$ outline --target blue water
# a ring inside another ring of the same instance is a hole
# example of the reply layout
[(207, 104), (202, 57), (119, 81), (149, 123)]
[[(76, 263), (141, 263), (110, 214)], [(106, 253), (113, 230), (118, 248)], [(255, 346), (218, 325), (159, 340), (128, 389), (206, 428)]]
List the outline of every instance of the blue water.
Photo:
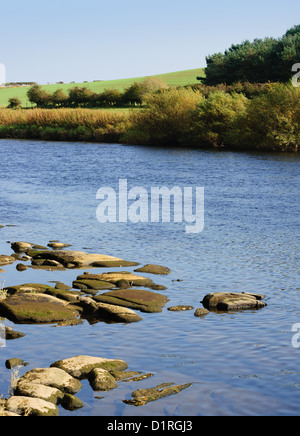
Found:
[[(154, 376), (142, 382), (120, 383), (118, 389), (105, 393), (94, 393), (85, 380), (78, 395), (86, 406), (75, 413), (60, 408), (60, 415), (138, 416), (261, 415), (300, 415), (300, 349), (292, 346), (292, 326), (300, 321), (299, 238), (300, 232), (299, 155), (262, 154), (150, 148), (118, 145), (0, 140), (0, 224), (7, 226), (0, 230), (0, 254), (11, 254), (10, 241), (25, 241), (46, 245), (51, 239), (72, 244), (72, 249), (111, 255), (145, 264), (152, 263), (168, 266), (172, 271), (169, 276), (151, 276), (155, 282), (166, 286), (165, 294), (170, 300), (160, 314), (141, 314), (143, 321), (129, 325), (98, 323), (92, 325), (85, 321), (79, 326), (58, 327), (53, 325), (15, 325), (6, 319), (1, 322), (27, 334), (24, 338), (6, 342), (6, 348), (0, 348), (0, 394), (6, 396), (11, 374), (4, 366), (5, 359), (17, 356), (30, 364), (20, 370), (20, 375), (32, 368), (48, 366), (56, 360), (82, 354), (126, 360), (131, 370), (153, 372)], [(119, 179), (128, 179), (128, 189), (139, 185), (149, 191), (151, 187), (205, 187), (205, 228), (200, 234), (186, 234), (184, 223), (99, 223), (95, 217), (99, 202), (95, 196), (99, 187), (108, 186), (118, 190)], [(211, 313), (202, 319), (194, 317), (194, 310), (185, 312), (171, 312), (166, 309), (179, 303), (201, 308), (201, 300), (207, 293), (219, 291), (252, 292), (266, 294), (267, 307), (259, 311), (247, 311), (235, 313)], [(27, 283), (46, 283), (57, 280), (70, 285), (79, 273), (75, 270), (52, 272), (32, 270), (17, 272), (14, 265), (6, 267), (0, 279), (6, 286)], [(178, 394), (137, 408), (123, 403), (136, 389), (156, 386), (164, 382), (193, 383), (190, 388)]]

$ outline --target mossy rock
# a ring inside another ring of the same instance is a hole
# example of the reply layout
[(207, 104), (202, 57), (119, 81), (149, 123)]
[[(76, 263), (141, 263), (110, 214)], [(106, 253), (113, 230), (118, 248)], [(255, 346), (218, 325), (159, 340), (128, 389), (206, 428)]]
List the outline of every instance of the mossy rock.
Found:
[(37, 293), (16, 293), (18, 294), (12, 295), (5, 299), (0, 301), (0, 316), (3, 316), (16, 323), (51, 323), (74, 320), (77, 320), (79, 313), (79, 308), (71, 305), (58, 298), (49, 295)]
[(157, 312), (161, 312), (163, 308), (168, 300), (164, 295), (159, 294), (145, 290), (137, 289), (122, 289), (118, 290), (112, 291), (94, 297), (94, 301), (110, 304), (116, 305), (133, 309), (137, 309), (143, 312), (153, 313)]
[(52, 291), (50, 290), (56, 291), (54, 290), (56, 289), (49, 285), (41, 284), (27, 283), (29, 284), (25, 284), (14, 286), (10, 286), (5, 288), (10, 296), (11, 295), (12, 295), (20, 293), (43, 293), (49, 290)]
[(116, 288), (116, 285), (107, 281), (99, 280), (81, 279), (79, 280), (75, 280), (72, 285), (74, 289), (89, 290), (95, 290), (93, 291), (99, 290), (103, 290)]
[(99, 357), (83, 355), (80, 355), (60, 360), (55, 362), (51, 364), (51, 367), (59, 368), (63, 370), (72, 376), (81, 379), (86, 378), (91, 371), (96, 368), (100, 368), (109, 371), (122, 371), (127, 369), (129, 367), (125, 361), (118, 359), (110, 359)]

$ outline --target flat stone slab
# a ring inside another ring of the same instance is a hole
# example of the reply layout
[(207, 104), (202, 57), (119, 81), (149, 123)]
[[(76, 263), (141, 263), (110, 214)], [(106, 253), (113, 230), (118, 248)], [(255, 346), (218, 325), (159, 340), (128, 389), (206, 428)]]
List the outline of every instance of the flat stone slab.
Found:
[(139, 310), (143, 312), (153, 313), (157, 312), (161, 312), (163, 308), (168, 300), (164, 295), (158, 294), (150, 291), (138, 289), (121, 289), (119, 290), (111, 291), (94, 297), (94, 301), (110, 304), (117, 305)]
[(239, 293), (222, 292), (220, 293), (212, 293), (205, 296), (202, 303), (205, 308), (209, 310), (230, 311), (241, 310), (260, 309), (266, 307), (266, 303), (262, 301), (265, 297), (259, 294)]
[(94, 280), (108, 282), (118, 286), (119, 282), (124, 282), (124, 281), (128, 282), (129, 286), (141, 286), (150, 287), (154, 285), (151, 279), (136, 275), (130, 272), (123, 271), (119, 272), (112, 272), (99, 274), (95, 274), (85, 273), (77, 277), (77, 281), (86, 280)]
[(86, 378), (90, 372), (94, 369), (99, 368), (109, 371), (122, 371), (128, 368), (127, 362), (119, 359), (110, 359), (98, 357), (83, 355), (73, 357), (57, 361), (51, 364), (51, 367), (59, 368), (63, 370), (72, 376), (78, 378)]
[(4, 316), (13, 322), (20, 323), (50, 323), (74, 320), (78, 319), (80, 308), (72, 305), (62, 300), (47, 294), (33, 293), (18, 293), (0, 301), (0, 316)]
[(135, 266), (139, 264), (136, 262), (132, 262), (124, 260), (120, 258), (110, 256), (102, 254), (95, 254), (87, 253), (79, 251), (63, 250), (52, 250), (50, 251), (45, 251), (39, 252), (33, 256), (33, 261), (42, 260), (40, 259), (53, 260), (58, 262), (62, 265), (67, 268), (99, 267), (118, 267)]
[(93, 279), (89, 279), (83, 278), (85, 279), (75, 280), (72, 285), (74, 289), (80, 289), (83, 291), (91, 291), (104, 290), (116, 288), (116, 285), (110, 282), (101, 280)]

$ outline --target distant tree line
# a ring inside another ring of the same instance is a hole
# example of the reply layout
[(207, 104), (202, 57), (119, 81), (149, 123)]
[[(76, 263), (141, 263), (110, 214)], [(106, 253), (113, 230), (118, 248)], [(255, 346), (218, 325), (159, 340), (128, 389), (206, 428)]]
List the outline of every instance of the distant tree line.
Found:
[(80, 107), (84, 108), (107, 107), (121, 107), (142, 105), (145, 97), (150, 93), (168, 88), (166, 84), (160, 80), (152, 77), (149, 77), (140, 82), (136, 82), (127, 88), (122, 92), (115, 89), (107, 89), (103, 92), (99, 93), (94, 92), (87, 87), (75, 87), (68, 90), (66, 94), (62, 89), (58, 89), (52, 93), (48, 92), (39, 85), (35, 85), (27, 91), (27, 96), (30, 102), (41, 108), (55, 108), (64, 107), (75, 108)]
[(291, 79), (291, 69), (294, 63), (300, 63), (300, 24), (288, 30), (280, 39), (269, 38), (261, 39), (255, 39), (252, 43), (247, 40), (241, 44), (233, 45), (223, 53), (217, 53), (206, 57), (207, 66), (205, 69), (205, 78), (199, 77), (197, 79), (208, 85), (213, 86), (222, 83), (229, 85), (239, 81), (248, 81), (254, 83), (281, 82), (285, 83)]

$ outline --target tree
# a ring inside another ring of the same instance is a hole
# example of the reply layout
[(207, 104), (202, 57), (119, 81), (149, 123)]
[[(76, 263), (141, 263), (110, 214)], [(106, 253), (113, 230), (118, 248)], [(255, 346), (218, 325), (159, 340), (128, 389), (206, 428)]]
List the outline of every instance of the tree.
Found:
[(62, 90), (63, 89), (58, 89), (52, 94), (51, 98), (51, 102), (55, 105), (58, 106), (62, 106), (62, 107), (67, 105), (69, 98)]
[(89, 106), (91, 102), (91, 100), (94, 94), (91, 90), (85, 87), (79, 88), (81, 87), (75, 87), (69, 90), (69, 101), (71, 106), (78, 107)]
[(299, 62), (300, 56), (300, 24), (287, 31), (285, 35), (279, 39), (270, 38), (260, 39), (256, 39), (252, 42), (247, 40), (240, 44), (233, 45), (223, 53), (218, 53), (211, 55), (206, 58), (207, 66), (205, 70), (206, 77), (204, 79), (200, 78), (205, 84), (213, 86), (222, 83), (229, 85), (239, 81), (248, 81), (254, 83), (263, 83), (279, 81), (286, 82), (291, 78), (291, 68), (294, 63)]
[(133, 104), (137, 104), (142, 105), (148, 95), (157, 91), (167, 89), (168, 87), (165, 82), (153, 77), (146, 77), (143, 81), (139, 82), (134, 82), (130, 87), (126, 88), (122, 98), (123, 103), (132, 105)]
[(28, 98), (31, 103), (35, 103), (38, 107), (47, 107), (51, 100), (51, 96), (44, 90), (38, 85), (34, 85), (33, 87), (28, 90), (27, 95)]
[(8, 104), (7, 108), (14, 109), (21, 108), (22, 103), (21, 102), (18, 98), (10, 98), (9, 101), (9, 106)]

